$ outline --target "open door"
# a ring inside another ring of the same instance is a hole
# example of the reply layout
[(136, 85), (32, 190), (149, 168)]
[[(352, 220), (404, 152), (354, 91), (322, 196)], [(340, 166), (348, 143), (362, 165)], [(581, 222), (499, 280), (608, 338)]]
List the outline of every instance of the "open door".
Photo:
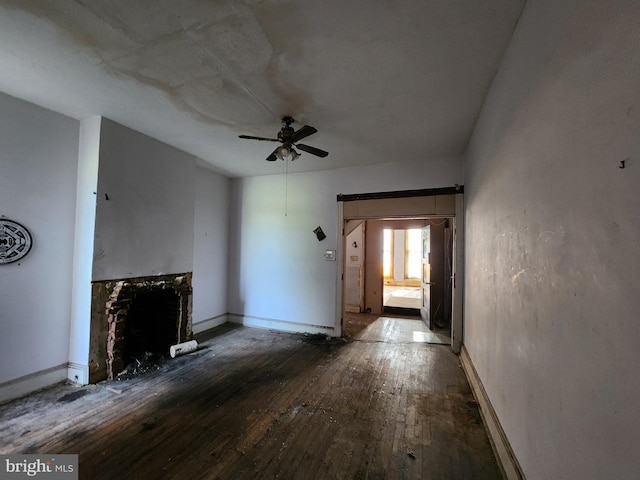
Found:
[(429, 329), (433, 329), (430, 308), (431, 298), (431, 274), (430, 255), (431, 235), (430, 226), (426, 226), (422, 228), (422, 263), (421, 286), (421, 303), (420, 314), (422, 319), (426, 324)]
[(346, 240), (345, 249), (344, 295), (345, 311), (355, 313), (364, 312), (364, 281), (365, 241), (365, 221), (361, 220), (354, 220), (347, 223), (345, 227)]

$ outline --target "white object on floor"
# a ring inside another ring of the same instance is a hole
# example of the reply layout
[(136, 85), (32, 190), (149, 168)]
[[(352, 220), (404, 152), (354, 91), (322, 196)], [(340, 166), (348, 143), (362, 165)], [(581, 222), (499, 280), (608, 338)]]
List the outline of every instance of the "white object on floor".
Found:
[(171, 358), (189, 353), (196, 350), (198, 346), (197, 340), (192, 340), (190, 341), (170, 346), (169, 351)]

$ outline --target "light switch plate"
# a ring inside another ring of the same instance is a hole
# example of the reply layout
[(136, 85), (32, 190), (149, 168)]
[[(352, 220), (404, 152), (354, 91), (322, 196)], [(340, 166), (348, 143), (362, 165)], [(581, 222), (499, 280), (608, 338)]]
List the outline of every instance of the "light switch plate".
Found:
[(334, 250), (326, 250), (324, 253), (325, 259), (328, 261), (335, 261), (335, 257), (336, 251)]

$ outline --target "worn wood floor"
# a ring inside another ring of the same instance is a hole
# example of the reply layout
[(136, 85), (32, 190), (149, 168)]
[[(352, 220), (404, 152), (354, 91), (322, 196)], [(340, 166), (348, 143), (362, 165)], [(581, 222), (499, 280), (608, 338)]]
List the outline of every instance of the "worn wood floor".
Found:
[(497, 479), (501, 476), (459, 360), (447, 346), (412, 342), (412, 332), (423, 325), (419, 320), (380, 318), (365, 326), (358, 325), (345, 340), (253, 329), (225, 324), (201, 340), (199, 351), (166, 362), (132, 379), (82, 387), (63, 385), (0, 406), (0, 453), (79, 453), (80, 479), (348, 479)]

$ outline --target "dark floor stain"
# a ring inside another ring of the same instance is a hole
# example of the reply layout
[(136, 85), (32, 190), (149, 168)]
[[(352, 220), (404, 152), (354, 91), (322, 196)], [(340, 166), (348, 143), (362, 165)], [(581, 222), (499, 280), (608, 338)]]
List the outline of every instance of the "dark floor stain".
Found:
[(90, 392), (87, 390), (79, 390), (65, 395), (61, 397), (56, 401), (60, 402), (64, 402), (66, 403), (74, 401), (88, 394)]

